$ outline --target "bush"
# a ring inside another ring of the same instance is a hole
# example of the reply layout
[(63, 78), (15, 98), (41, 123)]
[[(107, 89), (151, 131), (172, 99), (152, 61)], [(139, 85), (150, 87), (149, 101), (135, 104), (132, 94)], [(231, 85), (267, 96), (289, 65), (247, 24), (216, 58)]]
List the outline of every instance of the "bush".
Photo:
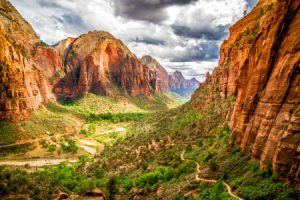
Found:
[(193, 173), (195, 170), (195, 165), (193, 161), (187, 161), (181, 164), (175, 169), (175, 173), (176, 177), (178, 177), (183, 174), (188, 173)]
[(209, 169), (212, 171), (216, 171), (219, 167), (217, 163), (214, 159), (211, 159), (208, 163)]
[(103, 178), (104, 174), (104, 170), (102, 169), (96, 169), (94, 173), (94, 176), (99, 179)]
[(107, 184), (108, 198), (110, 200), (116, 199), (114, 197), (118, 190), (117, 189), (117, 181), (116, 177), (110, 177)]
[(43, 148), (48, 148), (49, 144), (45, 139), (43, 139), (39, 142), (40, 144), (40, 146), (41, 144)]
[(121, 179), (120, 182), (121, 187), (125, 189), (125, 192), (129, 191), (133, 186), (133, 182), (131, 178), (123, 178), (125, 179)]
[(77, 152), (78, 148), (76, 145), (74, 140), (69, 140), (68, 139), (67, 144), (63, 143), (60, 144), (62, 149), (63, 149), (64, 152), (68, 152), (75, 153)]
[(85, 129), (81, 129), (80, 132), (80, 134), (84, 134), (82, 135), (86, 136), (88, 135), (88, 133)]
[(159, 167), (158, 169), (152, 172), (150, 172), (143, 174), (139, 177), (138, 177), (136, 182), (137, 186), (141, 187), (145, 187), (148, 183), (151, 186), (155, 185), (157, 182), (162, 181), (164, 182), (169, 180), (173, 178), (174, 176), (174, 171), (172, 168), (168, 167)]
[(42, 41), (37, 42), (35, 45), (36, 47), (43, 46), (48, 47), (49, 45), (45, 42), (41, 40)]
[(296, 199), (297, 194), (296, 191), (291, 188), (283, 183), (277, 182), (276, 183), (273, 177), (265, 178), (253, 177), (249, 177), (245, 179), (244, 180), (239, 187), (238, 194), (240, 195), (246, 199), (254, 200), (265, 199), (282, 199), (289, 200)]
[(107, 121), (115, 123), (121, 122), (132, 121), (136, 121), (141, 119), (147, 115), (149, 114), (145, 113), (122, 113), (114, 114), (110, 113), (107, 113), (103, 114), (90, 114), (88, 118), (86, 119), (90, 122), (100, 121)]
[(96, 131), (96, 124), (92, 123), (91, 123), (88, 128), (88, 132), (91, 134), (95, 133)]
[(50, 144), (52, 145), (48, 146), (47, 150), (48, 152), (52, 152), (56, 151), (56, 145), (54, 144)]

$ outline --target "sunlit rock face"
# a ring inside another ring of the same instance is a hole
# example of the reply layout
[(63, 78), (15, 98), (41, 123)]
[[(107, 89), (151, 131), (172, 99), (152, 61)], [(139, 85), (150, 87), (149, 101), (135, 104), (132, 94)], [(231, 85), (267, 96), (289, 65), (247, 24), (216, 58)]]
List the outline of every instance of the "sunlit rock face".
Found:
[(164, 92), (169, 90), (169, 81), (168, 83), (169, 77), (168, 72), (154, 59), (151, 57), (147, 55), (148, 56), (144, 56), (139, 60), (149, 69), (150, 77), (150, 84), (152, 89), (156, 92)]
[(259, 160), (262, 167), (267, 163), (271, 163), (275, 171), (283, 173), (292, 177), (300, 177), (299, 159), (300, 125), (300, 42), (299, 34), (300, 32), (300, 1), (286, 0), (261, 0), (251, 13), (250, 13), (230, 28), (230, 37), (221, 45), (219, 66), (214, 71), (212, 75), (208, 75), (206, 80), (195, 93), (193, 97), (194, 106), (196, 106), (202, 91), (208, 90), (205, 100), (208, 104), (213, 93), (218, 93), (223, 98), (228, 98), (235, 95), (236, 100), (232, 112), (227, 115), (229, 123), (233, 131), (232, 140), (251, 155), (252, 158)]
[(42, 105), (47, 103), (49, 99), (63, 98), (64, 99), (73, 99), (85, 95), (90, 92), (97, 94), (104, 95), (126, 94), (134, 96), (140, 94), (147, 96), (154, 92), (150, 83), (150, 72), (148, 68), (139, 61), (121, 41), (115, 38), (109, 33), (96, 31), (85, 34), (77, 38), (68, 38), (53, 47), (47, 45), (40, 40), (30, 25), (22, 17), (14, 7), (7, 0), (0, 0), (0, 113), (0, 120), (16, 121), (25, 119), (29, 116), (31, 112), (37, 109)]
[(55, 87), (55, 93), (60, 96), (71, 99), (79, 96), (83, 96), (90, 92), (96, 94), (111, 96), (117, 94), (126, 94), (134, 96), (141, 94), (148, 96), (151, 94), (151, 87), (149, 83), (150, 76), (149, 73), (149, 69), (142, 64), (132, 52), (119, 40), (115, 38), (110, 34), (106, 32), (94, 31), (83, 35), (71, 41), (64, 41), (56, 47), (63, 56), (64, 70), (66, 75)]
[(12, 5), (7, 0), (1, 0), (0, 3), (0, 120), (9, 120), (14, 121), (27, 118), (31, 112), (39, 107), (43, 103), (47, 103), (48, 98), (54, 98), (51, 87), (50, 77), (58, 70), (62, 68), (60, 57), (57, 54), (56, 50), (48, 47), (44, 47), (30, 25), (26, 22)]
[(176, 71), (172, 74), (169, 75), (167, 71), (153, 58), (149, 56), (144, 56), (139, 60), (149, 69), (150, 77), (150, 84), (153, 91), (157, 92), (161, 92), (172, 91), (177, 93), (183, 96), (191, 96), (192, 94), (199, 85), (199, 82), (194, 78), (188, 80), (184, 77), (182, 73), (178, 71)]
[(196, 90), (199, 85), (199, 82), (194, 78), (187, 80), (189, 79), (185, 79), (185, 78), (181, 72), (177, 71), (174, 72), (174, 73), (169, 76), (169, 86), (170, 90), (184, 96), (191, 96), (195, 90)]

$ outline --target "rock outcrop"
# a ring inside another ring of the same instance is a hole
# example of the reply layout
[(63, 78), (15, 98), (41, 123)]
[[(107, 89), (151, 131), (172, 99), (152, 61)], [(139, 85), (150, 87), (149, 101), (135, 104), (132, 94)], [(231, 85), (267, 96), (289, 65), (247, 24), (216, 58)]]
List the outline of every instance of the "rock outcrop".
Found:
[(0, 120), (18, 121), (27, 118), (31, 113), (42, 105), (47, 103), (49, 99), (72, 99), (84, 96), (89, 93), (111, 96), (116, 95), (132, 95), (130, 96), (142, 95), (149, 96), (156, 92), (164, 92), (169, 90), (169, 77), (166, 71), (160, 64), (150, 57), (145, 57), (140, 60), (120, 41), (107, 32), (98, 31), (94, 31), (84, 34), (77, 38), (68, 38), (60, 42), (54, 46), (50, 46), (40, 40), (28, 22), (25, 21), (15, 8), (6, 0), (0, 0)]
[[(164, 92), (169, 90), (169, 76), (165, 69), (156, 61), (150, 57), (145, 57), (140, 60), (119, 40), (107, 32), (98, 31), (94, 31), (84, 34), (77, 38), (68, 38), (60, 42), (54, 46), (50, 46), (40, 40), (28, 22), (25, 21), (15, 8), (6, 0), (0, 0), (0, 120), (18, 121), (27, 118), (31, 113), (42, 105), (47, 103), (49, 99), (72, 99), (84, 96), (89, 93), (109, 96), (118, 95), (132, 95), (130, 96), (142, 95), (149, 96), (156, 92)], [(180, 82), (176, 87), (182, 85)]]
[(149, 69), (140, 62), (120, 40), (116, 39), (109, 33), (96, 31), (85, 34), (77, 38), (67, 38), (54, 47), (49, 46), (40, 40), (30, 25), (22, 17), (14, 7), (6, 0), (0, 0), (0, 120), (18, 121), (27, 118), (31, 113), (42, 105), (47, 103), (49, 99), (54, 99), (58, 98), (71, 99), (85, 95), (90, 92), (103, 95), (123, 94), (134, 95), (142, 94), (148, 96), (153, 92), (150, 82), (150, 74)]
[(174, 72), (174, 73), (169, 76), (169, 86), (170, 90), (184, 96), (191, 96), (196, 89), (197, 89), (199, 85), (199, 81), (194, 78), (187, 80), (189, 79), (185, 79), (185, 78), (181, 72), (177, 71)]
[(160, 63), (159, 63), (153, 58), (149, 56), (144, 56), (139, 60), (146, 66), (147, 66), (150, 71), (150, 83), (152, 88), (157, 92), (173, 91), (183, 96), (191, 96), (193, 92), (197, 89), (199, 85), (199, 81), (197, 79), (193, 78), (189, 80), (186, 79), (181, 72), (177, 71), (176, 71), (172, 74), (169, 75), (168, 73)]
[(165, 69), (165, 68), (160, 65), (156, 60), (151, 57), (147, 55), (145, 56), (144, 56), (139, 60), (149, 69), (150, 77), (150, 84), (154, 91), (159, 92), (164, 92), (169, 90), (169, 83), (168, 81), (169, 77), (168, 73)]
[(300, 100), (300, 5), (300, 0), (261, 0), (252, 12), (236, 23), (230, 30), (230, 37), (221, 45), (219, 65), (194, 94), (192, 103), (196, 106), (200, 98), (209, 104), (213, 93), (218, 93), (223, 98), (234, 96), (236, 100), (232, 112), (226, 116), (233, 131), (232, 141), (238, 145), (249, 154), (251, 158), (259, 160), (262, 167), (271, 164), (274, 170), (288, 177), (300, 178)]
[(63, 57), (65, 77), (58, 82), (55, 86), (55, 93), (60, 97), (69, 99), (73, 99), (79, 96), (83, 96), (90, 92), (95, 94), (111, 96), (115, 94), (127, 94), (134, 96), (141, 94), (148, 96), (151, 94), (151, 88), (149, 83), (150, 77), (149, 71), (125, 45), (119, 40), (115, 38), (109, 33), (100, 31), (92, 31), (77, 38), (64, 40), (57, 47)]
[(12, 5), (7, 0), (0, 0), (0, 120), (9, 120), (14, 121), (26, 118), (30, 113), (32, 111), (38, 108), (42, 103), (46, 103), (48, 99), (53, 97), (51, 90), (48, 83), (47, 77), (54, 73), (56, 69), (61, 68), (60, 58), (54, 55), (56, 50), (40, 46), (41, 42), (30, 25), (26, 22)]

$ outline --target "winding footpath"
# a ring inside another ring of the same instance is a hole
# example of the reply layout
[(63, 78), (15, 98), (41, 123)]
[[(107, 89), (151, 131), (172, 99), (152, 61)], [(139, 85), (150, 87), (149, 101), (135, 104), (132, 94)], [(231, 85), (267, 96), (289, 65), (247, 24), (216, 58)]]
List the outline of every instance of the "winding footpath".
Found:
[[(194, 162), (196, 163), (196, 172), (197, 172), (195, 176), (195, 180), (198, 181), (206, 182), (211, 183), (215, 183), (219, 180), (214, 179), (210, 179), (200, 178), (199, 175), (201, 173), (200, 166), (198, 162)], [(226, 188), (228, 193), (233, 197), (239, 200), (245, 200), (241, 198), (234, 194), (231, 187), (224, 181), (221, 182), (226, 186)], [(180, 156), (181, 161), (182, 161), (186, 160), (184, 158), (184, 154), (185, 152), (183, 151)]]
[(42, 167), (48, 165), (57, 165), (63, 162), (66, 162), (73, 163), (77, 162), (77, 159), (39, 159), (35, 160), (28, 160), (10, 161), (0, 161), (0, 167), (1, 165), (14, 166), (25, 166), (27, 164), (32, 167)]

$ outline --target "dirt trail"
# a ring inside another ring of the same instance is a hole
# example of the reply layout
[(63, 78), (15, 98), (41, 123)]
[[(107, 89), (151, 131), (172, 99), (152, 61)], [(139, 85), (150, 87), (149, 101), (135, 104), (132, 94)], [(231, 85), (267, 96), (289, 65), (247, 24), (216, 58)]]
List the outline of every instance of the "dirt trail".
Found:
[(79, 145), (79, 147), (80, 147), (87, 152), (93, 155), (95, 155), (97, 152), (98, 151), (94, 148), (89, 146), (83, 145)]
[(41, 138), (36, 138), (34, 139), (27, 139), (19, 140), (13, 143), (5, 145), (0, 145), (0, 148), (4, 148), (16, 146), (27, 144), (31, 143), (35, 143), (39, 141), (40, 139)]
[(185, 151), (183, 151), (180, 156), (181, 161), (184, 161), (185, 160), (184, 155)]
[[(195, 180), (197, 181), (201, 181), (211, 183), (215, 183), (219, 180), (214, 179), (210, 179), (200, 178), (199, 175), (201, 173), (200, 166), (198, 162), (194, 162), (196, 163), (196, 171)], [(226, 186), (226, 188), (228, 193), (233, 197), (239, 200), (245, 200), (241, 198), (234, 194), (231, 187), (224, 181), (221, 182)], [(184, 152), (185, 154), (184, 150), (180, 156), (180, 157), (182, 161), (186, 160), (184, 158)]]
[(126, 130), (126, 129), (122, 127), (119, 127), (115, 128), (111, 130), (104, 131), (96, 135), (105, 135), (106, 134), (116, 132), (114, 133), (119, 132), (125, 132)]
[(27, 160), (5, 161), (0, 161), (0, 167), (1, 165), (16, 166), (23, 166), (27, 164), (28, 164), (32, 167), (42, 167), (46, 165), (57, 165), (63, 162), (67, 162), (74, 163), (78, 160), (76, 159), (40, 159), (38, 160)]

